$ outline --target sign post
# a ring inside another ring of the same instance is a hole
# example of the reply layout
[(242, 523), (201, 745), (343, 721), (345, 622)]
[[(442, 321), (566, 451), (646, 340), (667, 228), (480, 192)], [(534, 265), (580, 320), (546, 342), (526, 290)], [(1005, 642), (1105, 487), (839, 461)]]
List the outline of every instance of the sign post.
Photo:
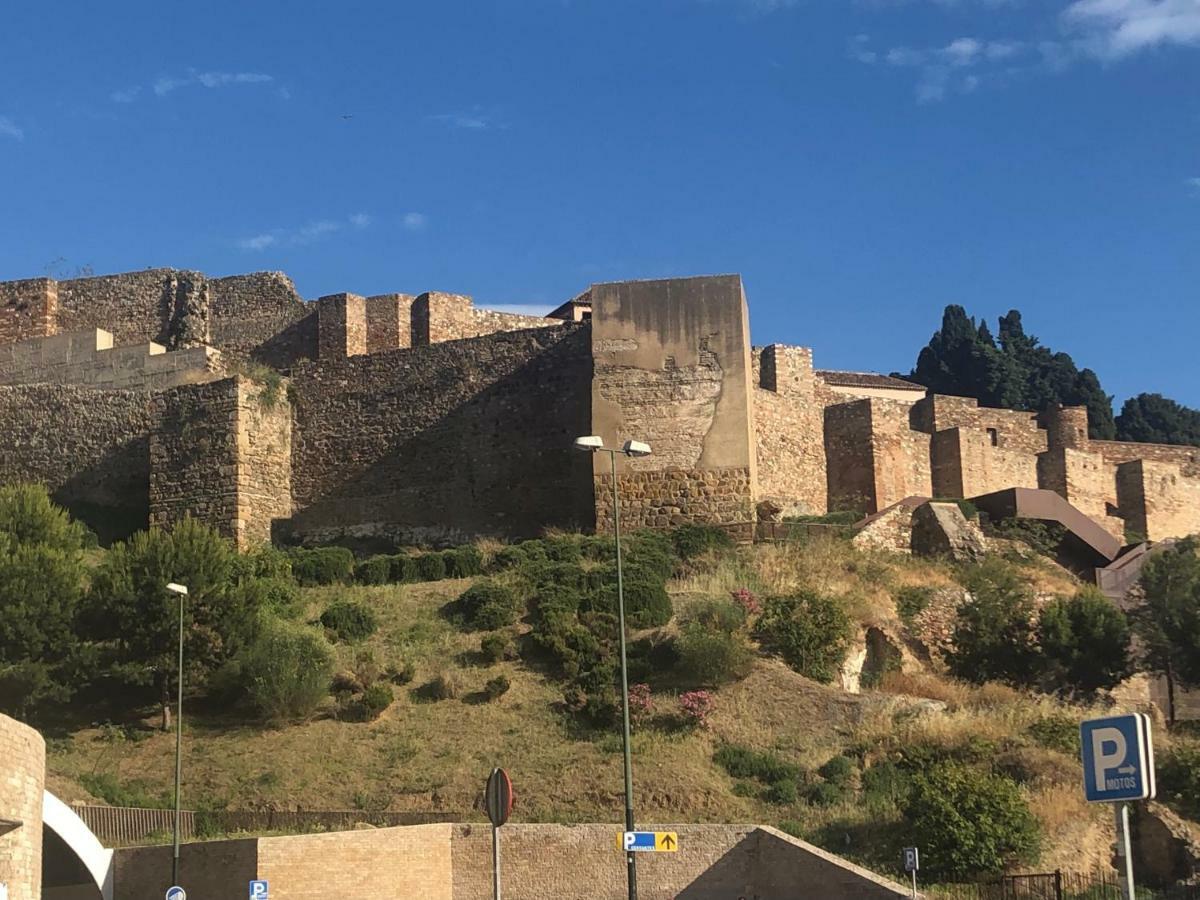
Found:
[(1084, 788), (1087, 801), (1113, 803), (1116, 832), (1116, 852), (1119, 874), (1125, 900), (1134, 900), (1135, 894), (1127, 801), (1151, 799), (1156, 795), (1154, 758), (1150, 719), (1145, 714), (1132, 714), (1083, 721), (1080, 726), (1081, 752), (1084, 775)]
[(500, 847), (499, 830), (508, 820), (511, 814), (513, 802), (513, 793), (511, 780), (503, 769), (494, 768), (488, 780), (485, 791), (485, 803), (489, 819), (492, 824), (493, 850), (493, 878), (494, 900), (501, 900), (500, 867)]
[(917, 873), (919, 869), (919, 852), (917, 847), (908, 847), (903, 849), (904, 870), (911, 874), (912, 884), (912, 898), (914, 900), (918, 897), (917, 880)]

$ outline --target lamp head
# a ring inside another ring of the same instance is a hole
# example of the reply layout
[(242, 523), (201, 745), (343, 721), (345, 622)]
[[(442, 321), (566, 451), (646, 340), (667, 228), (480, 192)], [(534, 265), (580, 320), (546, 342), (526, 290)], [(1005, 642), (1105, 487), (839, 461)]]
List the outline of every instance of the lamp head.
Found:
[(176, 583), (168, 583), (166, 587), (169, 592), (181, 595), (188, 595), (188, 590), (186, 586)]
[(588, 452), (604, 449), (603, 440), (600, 436), (592, 435), (590, 436), (582, 436), (575, 439), (573, 445), (575, 449)]
[(623, 444), (622, 451), (626, 456), (633, 457), (644, 457), (651, 454), (651, 449), (649, 445), (639, 441), (629, 440)]

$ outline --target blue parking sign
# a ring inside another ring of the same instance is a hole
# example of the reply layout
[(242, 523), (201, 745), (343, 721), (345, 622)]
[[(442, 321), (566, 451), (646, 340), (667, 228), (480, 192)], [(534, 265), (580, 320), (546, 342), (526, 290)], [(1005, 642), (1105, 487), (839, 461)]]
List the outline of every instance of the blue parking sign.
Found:
[(1149, 718), (1141, 713), (1083, 721), (1080, 729), (1085, 795), (1088, 802), (1116, 802), (1154, 798), (1156, 790), (1152, 738)]
[(265, 880), (255, 880), (249, 882), (249, 896), (250, 900), (269, 900), (269, 893), (268, 882)]

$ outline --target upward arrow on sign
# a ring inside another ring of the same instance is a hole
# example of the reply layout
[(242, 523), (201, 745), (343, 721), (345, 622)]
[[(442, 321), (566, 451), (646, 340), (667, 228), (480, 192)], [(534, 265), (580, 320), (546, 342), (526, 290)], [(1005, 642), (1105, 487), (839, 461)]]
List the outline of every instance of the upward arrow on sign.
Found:
[(665, 834), (662, 839), (662, 844), (664, 848), (669, 850), (674, 848), (675, 844), (675, 840), (673, 838), (670, 834)]

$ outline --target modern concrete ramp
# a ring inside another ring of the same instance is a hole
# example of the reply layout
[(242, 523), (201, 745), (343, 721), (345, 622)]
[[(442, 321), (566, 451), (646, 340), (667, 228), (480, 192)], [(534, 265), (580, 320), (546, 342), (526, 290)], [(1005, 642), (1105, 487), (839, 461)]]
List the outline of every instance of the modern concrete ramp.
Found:
[(1116, 559), (1122, 549), (1122, 542), (1110, 534), (1091, 518), (1077, 509), (1056, 493), (1050, 490), (1023, 488), (1010, 488), (969, 499), (977, 508), (985, 512), (994, 520), (1018, 518), (1054, 522), (1065, 527), (1074, 546), (1093, 558), (1088, 560), (1091, 565), (1101, 567)]

